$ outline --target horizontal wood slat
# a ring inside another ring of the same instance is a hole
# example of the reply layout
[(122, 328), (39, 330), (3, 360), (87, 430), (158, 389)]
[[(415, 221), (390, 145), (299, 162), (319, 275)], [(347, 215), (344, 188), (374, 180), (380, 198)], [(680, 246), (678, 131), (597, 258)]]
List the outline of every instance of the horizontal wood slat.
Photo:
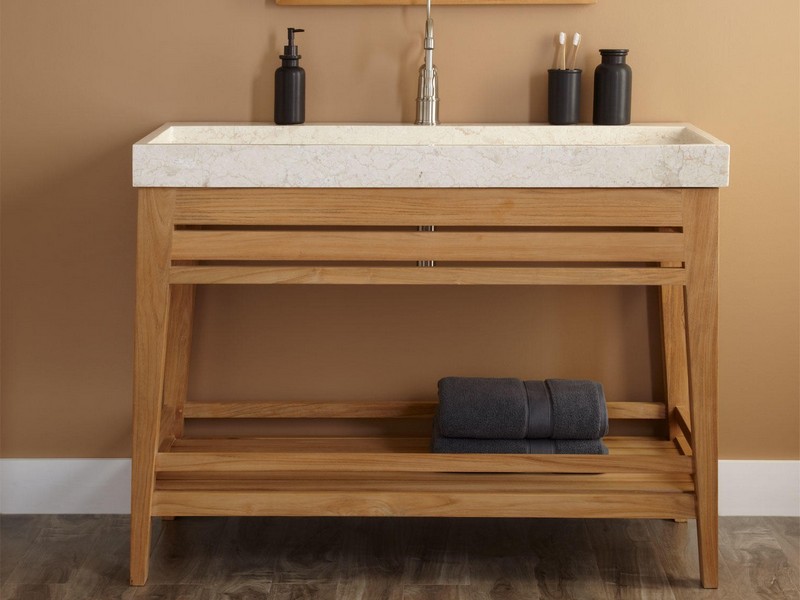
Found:
[(422, 494), (418, 491), (271, 491), (267, 493), (247, 490), (212, 491), (178, 490), (155, 490), (153, 497), (153, 515), (158, 516), (223, 516), (230, 515), (253, 516), (391, 516), (484, 517), (615, 518), (694, 518), (694, 493), (611, 492), (532, 492), (524, 493), (496, 490), (479, 492), (465, 490), (454, 493), (439, 492)]
[(256, 472), (309, 470), (352, 471), (460, 472), (560, 473), (664, 472), (691, 473), (691, 457), (672, 455), (622, 456), (564, 455), (469, 454), (334, 452), (193, 452), (158, 453), (156, 459), (156, 471), (213, 472), (251, 471)]
[(424, 224), (443, 226), (618, 226), (644, 226), (651, 227), (682, 226), (682, 191), (675, 189), (610, 190), (462, 189), (191, 189), (176, 189), (175, 223), (181, 225), (355, 226), (414, 226)]
[(428, 260), (451, 261), (611, 261), (682, 261), (684, 249), (683, 233), (645, 232), (417, 232), (241, 231), (177, 230), (173, 233), (172, 260), (383, 261), (407, 261)]
[(389, 418), (432, 417), (438, 403), (434, 400), (421, 400), (405, 401), (387, 400), (385, 401), (302, 401), (232, 402), (190, 402), (185, 405), (184, 414), (185, 418)]
[[(189, 418), (388, 418), (433, 417), (439, 401), (434, 400), (338, 401), (272, 401), (250, 402), (188, 402), (184, 408), (184, 417)], [(665, 415), (665, 404), (658, 402), (608, 402), (607, 406), (610, 419), (663, 419)]]
[(622, 267), (572, 268), (545, 267), (541, 268), (487, 267), (444, 267), (428, 268), (406, 267), (272, 267), (250, 266), (172, 266), (170, 273), (170, 282), (174, 284), (329, 284), (430, 285), (434, 284), (459, 285), (682, 285), (686, 282), (684, 268), (628, 268)]
[[(227, 438), (213, 437), (176, 439), (170, 450), (174, 452), (191, 452), (234, 453), (252, 452), (267, 453), (310, 453), (314, 452), (329, 453), (430, 453), (430, 437), (395, 437), (391, 436), (371, 437), (366, 436), (352, 437), (342, 437), (306, 436), (304, 437), (237, 437)], [(608, 436), (603, 439), (611, 454), (646, 454), (677, 455), (676, 449), (670, 440), (645, 436)]]
[(451, 473), (373, 473), (366, 479), (357, 473), (348, 472), (338, 473), (321, 472), (317, 473), (279, 473), (251, 474), (245, 478), (240, 473), (206, 478), (190, 474), (162, 473), (156, 482), (156, 490), (179, 490), (183, 489), (210, 490), (297, 491), (302, 490), (327, 491), (404, 491), (433, 492), (484, 491), (529, 492), (533, 491), (556, 492), (629, 491), (671, 492), (678, 493), (695, 491), (691, 475), (678, 475), (665, 473), (649, 474), (594, 474), (589, 476), (578, 474), (508, 474), (486, 473), (473, 474)]

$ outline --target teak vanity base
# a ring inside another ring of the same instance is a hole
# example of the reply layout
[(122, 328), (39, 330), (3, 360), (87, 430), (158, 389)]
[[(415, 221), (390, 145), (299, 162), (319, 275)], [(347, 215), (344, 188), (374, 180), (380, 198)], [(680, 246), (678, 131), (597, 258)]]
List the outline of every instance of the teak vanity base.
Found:
[[(135, 353), (131, 543), (131, 584), (146, 583), (152, 516), (197, 515), (527, 517), (697, 518), (701, 583), (708, 588), (717, 587), (717, 257), (718, 191), (714, 189), (230, 189), (146, 188), (139, 191)], [(195, 284), (598, 285), (660, 285), (667, 402), (609, 402), (610, 419), (666, 419), (670, 437), (608, 437), (609, 456), (431, 454), (428, 438), (358, 437), (187, 438), (182, 434), (185, 418), (431, 418), (436, 401), (196, 403), (186, 402)], [(435, 232), (417, 231), (417, 225), (436, 224)], [(436, 267), (417, 267), (422, 260), (437, 260)]]

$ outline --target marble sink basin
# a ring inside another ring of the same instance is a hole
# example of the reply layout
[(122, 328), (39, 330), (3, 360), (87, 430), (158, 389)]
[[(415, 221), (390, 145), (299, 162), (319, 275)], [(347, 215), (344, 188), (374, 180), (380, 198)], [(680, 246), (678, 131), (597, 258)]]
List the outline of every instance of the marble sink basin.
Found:
[(720, 187), (728, 185), (729, 146), (689, 124), (651, 124), (619, 127), (587, 126), (556, 127), (547, 125), (440, 125), (434, 127), (380, 124), (308, 124), (304, 125), (169, 123), (133, 145), (133, 185), (137, 187), (575, 187)]

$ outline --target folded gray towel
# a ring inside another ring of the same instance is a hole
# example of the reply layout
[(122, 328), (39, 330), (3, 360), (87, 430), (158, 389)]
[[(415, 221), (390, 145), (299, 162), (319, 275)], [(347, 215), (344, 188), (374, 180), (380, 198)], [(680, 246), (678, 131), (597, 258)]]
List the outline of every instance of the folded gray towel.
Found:
[(608, 433), (608, 417), (602, 385), (595, 381), (550, 379), (543, 381), (525, 381), (509, 378), (471, 378), (447, 377), (439, 381), (439, 400), (437, 418), (440, 435), (444, 437), (496, 440), (550, 439), (559, 440), (598, 440)]
[(580, 454), (603, 455), (608, 454), (608, 449), (601, 440), (564, 440), (542, 439), (483, 439), (449, 438), (434, 435), (432, 443), (432, 452), (437, 453), (521, 454)]

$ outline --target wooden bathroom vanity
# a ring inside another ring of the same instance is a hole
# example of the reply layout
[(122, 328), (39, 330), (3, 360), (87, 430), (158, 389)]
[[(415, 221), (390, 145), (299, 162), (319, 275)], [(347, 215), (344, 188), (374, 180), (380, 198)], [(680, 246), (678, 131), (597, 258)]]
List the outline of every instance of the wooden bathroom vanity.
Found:
[[(704, 587), (717, 587), (717, 288), (718, 187), (728, 184), (728, 146), (687, 125), (620, 128), (517, 126), (410, 127), (402, 126), (256, 126), (166, 125), (134, 146), (134, 185), (139, 188), (136, 288), (131, 545), (131, 584), (146, 583), (152, 517), (244, 515), (644, 518), (697, 519), (701, 582)], [(432, 454), (429, 438), (371, 437), (186, 437), (185, 419), (288, 418), (433, 418), (437, 401), (190, 402), (187, 394), (195, 285), (258, 285), (321, 285), (642, 285), (660, 287), (667, 402), (608, 402), (609, 418), (666, 420), (668, 437), (607, 436), (608, 455)], [(436, 231), (418, 231), (421, 225), (436, 225)]]

